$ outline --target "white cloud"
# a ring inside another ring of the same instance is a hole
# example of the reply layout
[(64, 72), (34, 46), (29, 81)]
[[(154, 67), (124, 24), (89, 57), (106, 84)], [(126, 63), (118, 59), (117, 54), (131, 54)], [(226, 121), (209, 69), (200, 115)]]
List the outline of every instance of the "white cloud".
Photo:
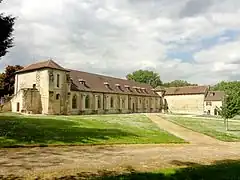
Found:
[[(28, 64), (40, 59), (49, 58), (53, 58), (62, 65), (71, 68), (122, 77), (131, 72), (140, 68), (147, 69), (151, 69), (159, 72), (163, 80), (183, 79), (198, 83), (212, 83), (222, 79), (230, 79), (238, 75), (237, 64), (240, 56), (237, 50), (239, 47), (239, 42), (226, 42), (223, 40), (218, 40), (221, 44), (209, 49), (201, 50), (194, 55), (195, 61), (187, 62), (184, 58), (170, 59), (167, 55), (167, 51), (180, 47), (189, 50), (196, 48), (195, 42), (199, 41), (200, 39), (215, 36), (224, 30), (236, 28), (240, 27), (239, 15), (240, 11), (240, 3), (236, 0), (224, 0), (220, 3), (215, 0), (205, 0), (200, 3), (195, 0), (183, 0), (179, 1), (175, 0), (101, 0), (97, 1), (91, 0), (85, 0), (81, 1), (73, 0), (14, 0), (10, 1), (4, 1), (0, 6), (0, 10), (18, 16), (15, 28), (15, 45), (6, 56), (2, 58), (0, 65), (2, 68), (7, 64)], [(192, 11), (196, 9), (199, 11)]]

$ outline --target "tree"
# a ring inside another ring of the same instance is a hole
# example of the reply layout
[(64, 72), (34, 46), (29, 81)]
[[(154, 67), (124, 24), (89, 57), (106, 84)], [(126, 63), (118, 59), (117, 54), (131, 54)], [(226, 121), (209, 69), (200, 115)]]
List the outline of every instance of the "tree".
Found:
[(223, 104), (223, 105), (220, 112), (221, 112), (221, 116), (223, 117), (226, 130), (228, 130), (228, 119), (230, 119), (234, 117), (235, 116), (240, 113), (240, 90), (239, 92), (235, 93), (237, 92), (232, 92), (231, 94), (227, 94), (225, 97)]
[[(15, 17), (9, 16), (11, 15), (6, 16), (2, 13), (0, 13), (0, 32), (1, 30), (0, 37), (0, 57), (4, 56), (7, 52), (7, 49), (12, 47), (13, 45), (13, 40), (12, 33), (14, 29), (13, 28), (15, 21)], [(0, 0), (0, 4), (2, 1), (3, 0)]]
[(162, 85), (162, 80), (161, 82), (160, 76), (159, 74), (152, 71), (146, 70), (138, 70), (132, 73), (127, 75), (127, 79), (129, 80), (133, 80), (137, 82), (150, 84), (153, 88), (157, 88), (155, 87)]
[(23, 69), (23, 67), (19, 65), (15, 65), (17, 66), (7, 66), (5, 69), (4, 77), (3, 82), (3, 86), (5, 94), (5, 95), (7, 94), (12, 95), (14, 92), (15, 76), (16, 71), (18, 71), (22, 69)]
[(163, 84), (164, 87), (176, 87), (191, 86), (197, 86), (197, 84), (192, 84), (186, 81), (182, 80), (176, 80), (166, 83)]
[(226, 130), (228, 130), (228, 119), (232, 118), (240, 113), (240, 81), (232, 81), (228, 82), (224, 81), (221, 81), (221, 82), (215, 85), (211, 88), (211, 90), (220, 91), (224, 91), (226, 95), (225, 96), (223, 103), (223, 105), (221, 108), (220, 112), (222, 117), (223, 117)]
[(240, 81), (231, 81), (227, 82), (225, 81), (221, 81), (221, 82), (217, 84), (212, 87), (212, 90), (219, 91), (223, 91), (227, 93), (230, 93), (234, 91), (237, 92), (240, 88)]

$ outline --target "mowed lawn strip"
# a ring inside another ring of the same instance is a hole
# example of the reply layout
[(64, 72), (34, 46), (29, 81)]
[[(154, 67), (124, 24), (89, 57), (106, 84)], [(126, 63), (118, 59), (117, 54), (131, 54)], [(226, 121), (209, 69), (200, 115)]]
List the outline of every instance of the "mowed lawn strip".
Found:
[(225, 131), (224, 121), (219, 119), (212, 119), (204, 118), (206, 119), (200, 118), (189, 117), (173, 116), (166, 116), (162, 117), (165, 118), (177, 124), (193, 130), (207, 135), (223, 141), (230, 142), (239, 142), (240, 140), (240, 120), (238, 121), (229, 121), (229, 131)]
[(27, 116), (12, 114), (0, 114), (0, 147), (31, 145), (72, 145), (95, 144), (140, 144), (175, 143), (183, 143), (183, 140), (158, 128), (155, 124), (144, 115), (103, 115), (81, 116)]

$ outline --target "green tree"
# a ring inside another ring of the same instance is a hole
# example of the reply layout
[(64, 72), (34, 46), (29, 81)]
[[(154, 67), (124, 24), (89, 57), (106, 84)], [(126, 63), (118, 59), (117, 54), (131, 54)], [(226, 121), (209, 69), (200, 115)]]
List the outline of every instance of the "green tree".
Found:
[(5, 95), (7, 94), (12, 95), (14, 92), (15, 76), (16, 71), (23, 69), (23, 67), (19, 65), (14, 65), (16, 66), (7, 66), (5, 69), (5, 71), (3, 75), (4, 76), (3, 83), (3, 84)]
[(191, 86), (197, 86), (197, 84), (192, 84), (184, 80), (173, 80), (175, 81), (168, 82), (163, 84), (164, 87), (176, 87)]
[[(13, 17), (9, 15), (7, 16), (2, 13), (0, 13), (0, 32), (1, 30), (0, 37), (0, 57), (4, 56), (7, 52), (7, 49), (13, 46), (13, 40), (12, 33), (14, 29), (13, 28), (15, 20), (15, 17)], [(0, 4), (2, 1), (3, 0), (0, 0)]]
[(240, 113), (240, 90), (238, 91), (236, 91), (228, 92), (225, 97), (223, 103), (223, 105), (220, 112), (221, 112), (221, 116), (223, 117), (226, 130), (228, 130), (228, 119), (230, 119), (234, 117)]
[(157, 73), (152, 71), (146, 70), (138, 70), (132, 73), (127, 75), (127, 79), (129, 80), (133, 80), (137, 82), (150, 84), (153, 88), (157, 88), (155, 87), (162, 85), (162, 80), (161, 82), (160, 75)]
[(213, 86), (212, 89), (218, 91), (223, 91), (227, 93), (231, 93), (231, 92), (235, 91), (237, 92), (240, 88), (240, 81), (227, 81), (229, 82), (225, 81), (221, 81), (221, 82)]

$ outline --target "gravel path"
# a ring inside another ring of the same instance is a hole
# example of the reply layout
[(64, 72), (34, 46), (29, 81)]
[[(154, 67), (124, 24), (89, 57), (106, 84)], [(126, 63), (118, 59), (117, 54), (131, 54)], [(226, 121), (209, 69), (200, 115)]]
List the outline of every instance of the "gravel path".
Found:
[(94, 173), (100, 170), (122, 171), (130, 168), (130, 167), (136, 170), (152, 170), (162, 168), (184, 165), (195, 164), (193, 163), (208, 164), (217, 160), (236, 159), (240, 159), (240, 143), (225, 143), (195, 132), (189, 130), (170, 123), (153, 114), (149, 115), (149, 117), (162, 128), (189, 141), (191, 144), (182, 144), (150, 145), (126, 145), (104, 146), (55, 147), (35, 148), (4, 149), (0, 149), (0, 180), (2, 175), (8, 175), (13, 174), (17, 176), (26, 176), (33, 179), (37, 176), (44, 178), (51, 177), (60, 177), (64, 175), (73, 175), (82, 172), (90, 172)]
[(146, 114), (153, 122), (159, 126), (159, 128), (163, 129), (174, 135), (183, 139), (188, 142), (192, 143), (193, 144), (221, 144), (225, 143), (221, 141), (208, 136), (191, 130), (180, 126), (162, 118), (156, 114)]

